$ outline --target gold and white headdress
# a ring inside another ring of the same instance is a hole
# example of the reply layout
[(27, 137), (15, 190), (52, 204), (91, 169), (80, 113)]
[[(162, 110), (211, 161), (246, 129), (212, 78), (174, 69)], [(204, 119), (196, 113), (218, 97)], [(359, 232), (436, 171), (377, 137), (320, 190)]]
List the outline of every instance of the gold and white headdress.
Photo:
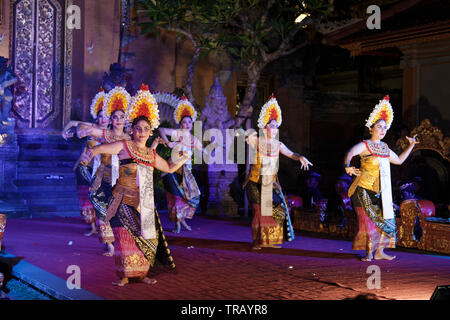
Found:
[(103, 88), (100, 88), (99, 92), (96, 94), (91, 103), (90, 109), (90, 113), (92, 117), (94, 120), (97, 119), (98, 115), (99, 112), (102, 111), (104, 105), (105, 99), (105, 94), (103, 90)]
[(280, 126), (282, 122), (281, 108), (280, 107), (274, 95), (272, 94), (269, 99), (263, 106), (259, 115), (258, 122), (258, 127), (262, 129), (263, 128), (272, 120), (276, 120), (277, 121), (277, 125)]
[(104, 112), (105, 116), (110, 117), (114, 111), (118, 110), (122, 110), (126, 115), (130, 106), (131, 98), (130, 94), (128, 93), (126, 89), (121, 86), (117, 86), (107, 93), (105, 97)]
[(385, 121), (387, 125), (387, 129), (389, 129), (393, 121), (394, 116), (393, 111), (393, 109), (389, 101), (389, 95), (386, 95), (374, 108), (366, 122), (365, 126), (369, 128), (379, 120), (381, 119)]
[(156, 100), (149, 90), (148, 85), (142, 84), (140, 88), (136, 94), (132, 99), (131, 106), (128, 113), (129, 121), (132, 122), (137, 118), (143, 116), (149, 120), (151, 124), (152, 130), (156, 129), (160, 125), (160, 121), (158, 105)]
[(195, 121), (197, 117), (197, 113), (194, 107), (187, 99), (184, 95), (183, 95), (176, 108), (175, 108), (173, 116), (176, 123), (179, 124), (183, 118), (183, 117), (187, 116), (191, 117), (191, 118), (193, 122)]

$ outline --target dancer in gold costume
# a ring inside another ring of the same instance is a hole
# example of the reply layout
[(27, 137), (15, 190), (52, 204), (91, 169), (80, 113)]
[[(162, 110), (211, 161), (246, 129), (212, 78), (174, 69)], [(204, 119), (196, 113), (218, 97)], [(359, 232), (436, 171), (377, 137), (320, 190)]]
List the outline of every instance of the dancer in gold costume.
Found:
[[(366, 250), (366, 256), (361, 260), (368, 261), (375, 259), (383, 259), (391, 260), (396, 257), (384, 253), (384, 248), (395, 248), (396, 238), (396, 227), (392, 199), (390, 169), (390, 163), (400, 165), (405, 161), (417, 142), (415, 137), (406, 137), (411, 145), (398, 156), (391, 150), (387, 144), (381, 141), (392, 124), (393, 118), (393, 110), (389, 100), (389, 96), (385, 96), (375, 107), (366, 123), (366, 127), (370, 129), (371, 138), (358, 143), (349, 150), (345, 157), (345, 169), (347, 174), (356, 176), (348, 191), (350, 197), (358, 219), (359, 229), (353, 243), (353, 250)], [(361, 167), (358, 169), (350, 165), (352, 158), (358, 155), (361, 159)]]

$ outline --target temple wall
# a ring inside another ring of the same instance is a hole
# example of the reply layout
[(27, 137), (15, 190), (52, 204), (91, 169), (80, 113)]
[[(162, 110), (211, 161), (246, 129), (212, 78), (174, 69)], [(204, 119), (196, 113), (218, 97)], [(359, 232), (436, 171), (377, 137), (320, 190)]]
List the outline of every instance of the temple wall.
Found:
[(4, 37), (0, 43), (0, 56), (2, 56), (8, 58), (10, 57), (10, 35), (11, 37), (10, 28), (10, 11), (11, 13), (10, 7), (11, 5), (10, 0), (4, 0), (1, 8), (1, 13), (0, 36)]
[(443, 39), (425, 43), (418, 43), (401, 46), (400, 48), (404, 54), (401, 65), (404, 73), (404, 80), (403, 97), (404, 95), (403, 111), (404, 117), (411, 128), (418, 125), (425, 118), (429, 118), (433, 125), (437, 126), (448, 135), (450, 131), (450, 109), (447, 102), (450, 101), (450, 92), (447, 87), (450, 80), (450, 40)]

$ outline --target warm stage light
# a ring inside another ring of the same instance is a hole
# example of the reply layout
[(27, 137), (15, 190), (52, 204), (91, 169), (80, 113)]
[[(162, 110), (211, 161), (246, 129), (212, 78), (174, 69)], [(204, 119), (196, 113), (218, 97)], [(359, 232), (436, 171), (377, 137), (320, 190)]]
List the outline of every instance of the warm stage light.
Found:
[(296, 18), (295, 23), (300, 23), (306, 18), (310, 15), (308, 14), (303, 13), (301, 14)]

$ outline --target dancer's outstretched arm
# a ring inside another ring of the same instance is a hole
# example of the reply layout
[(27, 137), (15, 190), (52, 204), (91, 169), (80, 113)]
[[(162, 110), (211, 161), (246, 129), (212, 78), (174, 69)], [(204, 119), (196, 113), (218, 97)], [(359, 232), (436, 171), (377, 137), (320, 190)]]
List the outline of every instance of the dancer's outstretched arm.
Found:
[(111, 143), (103, 144), (102, 144), (85, 151), (81, 156), (81, 161), (85, 163), (89, 163), (92, 159), (94, 157), (98, 154), (118, 154), (123, 150), (124, 146), (123, 141), (119, 141)]
[(98, 125), (90, 123), (82, 123), (77, 126), (77, 135), (79, 138), (83, 138), (87, 136), (91, 136), (99, 138), (101, 138), (103, 134), (103, 129), (98, 126)]
[(175, 163), (169, 162), (164, 159), (157, 154), (156, 154), (154, 167), (159, 170), (165, 172), (169, 173), (173, 173), (179, 169), (189, 158), (188, 156), (184, 155), (181, 157), (179, 162)]
[(401, 165), (407, 158), (413, 149), (415, 145), (419, 143), (416, 139), (417, 134), (412, 137), (413, 138), (406, 136), (408, 137), (406, 137), (410, 144), (409, 145), (407, 149), (402, 152), (399, 156), (394, 152), (390, 149), (390, 155), (389, 159), (392, 164)]
[(178, 134), (177, 130), (176, 129), (168, 128), (159, 128), (158, 131), (162, 139), (166, 144), (168, 146), (171, 148), (173, 148), (173, 146), (174, 142), (169, 141), (168, 137), (170, 136), (173, 141), (177, 140)]
[(284, 143), (280, 142), (280, 151), (281, 153), (289, 158), (290, 158), (301, 163), (301, 169), (305, 170), (309, 170), (309, 166), (313, 166), (313, 164), (305, 157), (297, 153), (295, 153), (288, 148), (286, 147)]

